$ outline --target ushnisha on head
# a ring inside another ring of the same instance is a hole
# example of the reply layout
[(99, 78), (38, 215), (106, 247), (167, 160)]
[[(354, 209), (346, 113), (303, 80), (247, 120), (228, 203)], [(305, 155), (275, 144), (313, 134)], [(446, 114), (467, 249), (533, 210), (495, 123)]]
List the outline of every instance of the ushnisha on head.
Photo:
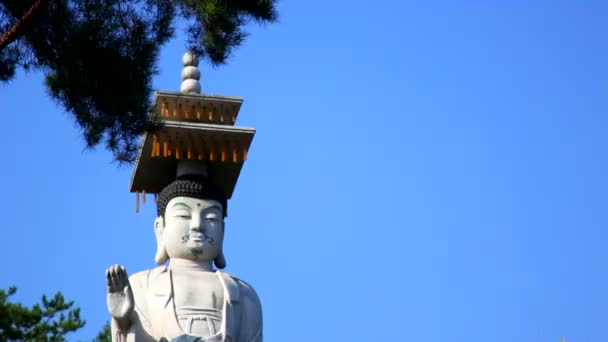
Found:
[(227, 200), (224, 192), (208, 180), (204, 172), (192, 169), (192, 163), (179, 163), (177, 179), (165, 187), (159, 194), (157, 204), (157, 217), (155, 221), (155, 230), (157, 241), (157, 252), (155, 258), (156, 264), (164, 264), (169, 258), (184, 259), (200, 262), (213, 260), (215, 266), (221, 269), (227, 265), (222, 250), (224, 234), (224, 217), (226, 216)]

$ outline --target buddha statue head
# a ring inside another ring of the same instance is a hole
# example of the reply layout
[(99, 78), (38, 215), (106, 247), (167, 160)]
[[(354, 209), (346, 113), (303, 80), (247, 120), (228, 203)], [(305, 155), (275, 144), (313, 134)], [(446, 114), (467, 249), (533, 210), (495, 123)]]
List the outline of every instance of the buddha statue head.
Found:
[(157, 241), (157, 249), (155, 260), (158, 265), (163, 264), (170, 258), (190, 260), (200, 262), (213, 261), (217, 268), (225, 268), (226, 262), (223, 254), (224, 220), (226, 216), (227, 199), (224, 193), (203, 174), (199, 173), (190, 173), (188, 169), (180, 171), (179, 167), (177, 179), (168, 185), (159, 193), (157, 203), (157, 217), (154, 223), (154, 227)]

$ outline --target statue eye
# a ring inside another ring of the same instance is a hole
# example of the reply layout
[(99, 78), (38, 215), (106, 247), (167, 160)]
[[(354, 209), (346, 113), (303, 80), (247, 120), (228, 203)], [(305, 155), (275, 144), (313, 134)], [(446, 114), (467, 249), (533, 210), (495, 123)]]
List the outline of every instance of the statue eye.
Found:
[(206, 215), (205, 219), (208, 220), (213, 221), (218, 220), (218, 216), (214, 213)]
[(190, 213), (184, 211), (180, 211), (175, 214), (175, 217), (185, 219), (190, 219), (191, 217)]

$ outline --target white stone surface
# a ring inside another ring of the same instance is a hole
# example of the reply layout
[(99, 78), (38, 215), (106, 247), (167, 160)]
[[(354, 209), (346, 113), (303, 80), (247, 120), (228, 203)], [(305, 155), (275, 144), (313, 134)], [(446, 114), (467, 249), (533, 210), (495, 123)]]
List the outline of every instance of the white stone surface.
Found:
[(185, 53), (182, 58), (182, 62), (184, 66), (198, 66), (199, 62), (198, 56), (197, 56), (191, 51), (189, 51)]
[(192, 79), (187, 79), (183, 81), (182, 82), (180, 88), (180, 92), (185, 93), (187, 94), (192, 93), (200, 94), (201, 90), (201, 86), (198, 80)]
[(182, 69), (181, 76), (182, 80), (191, 79), (200, 80), (200, 71), (197, 67), (193, 66), (187, 66)]
[(112, 341), (158, 341), (164, 338), (168, 341), (184, 335), (200, 337), (209, 342), (262, 342), (262, 318), (260, 302), (254, 290), (245, 282), (213, 268), (213, 263), (225, 264), (222, 248), (224, 233), (223, 208), (218, 201), (176, 196), (168, 202), (164, 216), (156, 218), (154, 225), (157, 241), (156, 262), (162, 265), (168, 259), (169, 263), (151, 270), (136, 273), (129, 277), (124, 266), (114, 265), (107, 270), (107, 303), (112, 319)]
[(181, 73), (182, 82), (180, 86), (180, 92), (187, 94), (201, 94), (200, 75), (200, 70), (198, 69), (199, 59), (193, 52), (189, 51), (183, 55), (182, 60), (184, 67)]

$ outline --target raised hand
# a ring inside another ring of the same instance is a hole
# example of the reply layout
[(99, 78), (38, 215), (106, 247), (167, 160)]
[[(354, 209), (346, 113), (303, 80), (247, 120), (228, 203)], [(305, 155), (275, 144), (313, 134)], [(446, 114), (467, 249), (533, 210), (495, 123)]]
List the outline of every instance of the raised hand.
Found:
[(107, 297), (107, 303), (108, 309), (111, 315), (117, 322), (120, 328), (127, 329), (129, 324), (129, 316), (133, 310), (134, 306), (134, 302), (133, 295), (126, 270), (123, 266), (113, 265), (106, 270), (107, 284), (107, 288), (108, 292)]

